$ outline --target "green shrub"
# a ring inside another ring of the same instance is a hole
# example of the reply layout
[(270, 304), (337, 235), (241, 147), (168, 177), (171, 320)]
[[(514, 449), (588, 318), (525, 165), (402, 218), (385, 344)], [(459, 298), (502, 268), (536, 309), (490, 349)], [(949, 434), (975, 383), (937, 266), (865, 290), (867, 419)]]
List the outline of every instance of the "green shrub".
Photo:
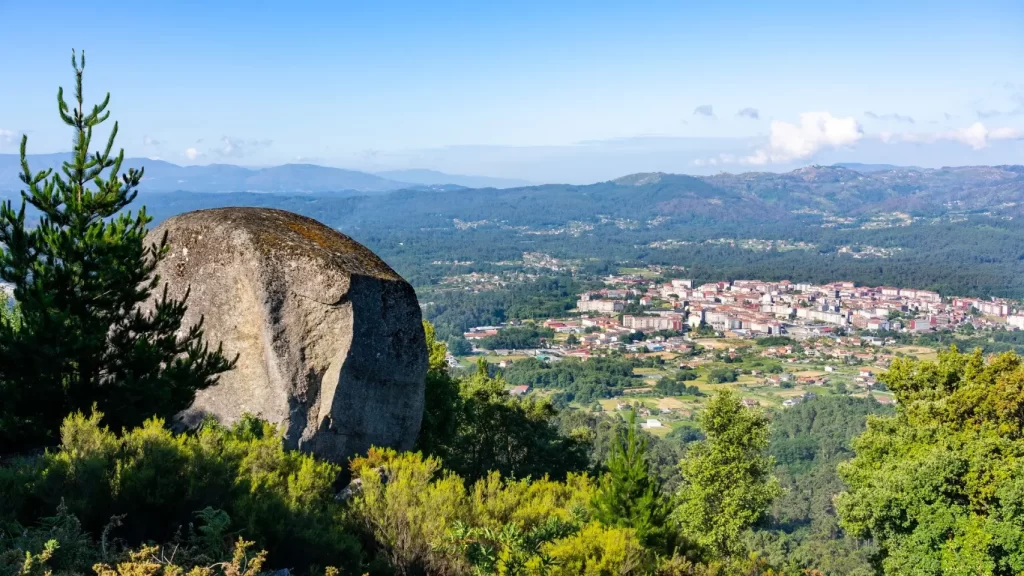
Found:
[[(606, 574), (627, 575), (649, 574), (653, 566), (653, 555), (644, 548), (631, 529), (609, 528), (597, 523), (593, 523), (588, 525), (575, 535), (547, 544), (542, 550), (551, 559), (553, 566), (546, 572), (552, 576), (602, 576)], [(539, 561), (535, 561), (529, 568), (540, 569)]]
[(230, 428), (207, 422), (196, 434), (174, 435), (156, 418), (118, 437), (100, 424), (101, 414), (87, 416), (78, 413), (68, 417), (61, 428), (61, 447), (36, 459), (23, 459), (0, 471), (0, 492), (7, 496), (0, 505), (0, 518), (28, 526), (65, 503), (67, 510), (81, 520), (84, 531), (98, 535), (114, 516), (122, 520), (114, 534), (130, 544), (170, 541), (198, 520), (207, 531), (200, 533), (212, 547), (218, 533), (225, 540), (236, 534), (258, 542), (276, 563), (287, 566), (351, 564), (359, 557), (356, 541), (344, 531), (344, 509), (334, 498), (334, 485), (341, 468), (298, 452), (285, 450), (276, 427), (249, 417)]

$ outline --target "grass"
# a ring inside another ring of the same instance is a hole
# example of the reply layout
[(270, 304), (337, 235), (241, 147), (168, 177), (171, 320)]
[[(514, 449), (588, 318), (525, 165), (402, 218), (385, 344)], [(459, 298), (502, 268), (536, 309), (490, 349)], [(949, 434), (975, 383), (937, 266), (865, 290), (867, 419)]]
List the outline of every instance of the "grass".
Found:
[(738, 348), (750, 346), (750, 343), (740, 338), (701, 338), (694, 341), (704, 347), (718, 350), (732, 348)]
[(937, 350), (922, 346), (904, 346), (893, 349), (894, 353), (901, 353), (910, 356), (912, 356), (920, 360), (933, 361), (937, 360)]
[(630, 268), (619, 268), (619, 274), (626, 275), (632, 275), (639, 276), (648, 279), (658, 278), (659, 274), (653, 271), (643, 268)]
[(820, 377), (829, 374), (823, 371), (813, 370), (803, 370), (801, 371), (794, 372), (794, 375), (798, 377)]

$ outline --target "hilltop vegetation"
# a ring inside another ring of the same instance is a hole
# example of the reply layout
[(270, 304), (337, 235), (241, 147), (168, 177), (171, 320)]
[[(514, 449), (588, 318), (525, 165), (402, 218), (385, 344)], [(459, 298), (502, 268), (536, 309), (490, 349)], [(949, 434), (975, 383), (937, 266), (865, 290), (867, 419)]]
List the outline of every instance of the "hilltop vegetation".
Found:
[[(615, 357), (549, 364), (525, 360), (496, 375), (484, 360), (462, 378), (449, 370), (446, 347), (429, 323), (423, 325), (428, 363), (422, 427), (413, 453), (375, 446), (346, 463), (328, 462), (284, 447), (281, 430), (249, 414), (230, 427), (208, 420), (194, 430), (173, 431), (169, 419), (235, 364), (205, 344), (201, 328), (180, 325), (187, 302), (161, 298), (150, 310), (142, 305), (159, 285), (152, 268), (167, 248), (145, 243), (146, 211), (127, 212), (142, 173), (120, 174), (122, 155), (111, 156), (116, 127), (103, 153), (88, 155), (92, 128), (106, 119), (106, 100), (88, 112), (81, 100), (83, 58), (75, 60), (76, 107), (59, 98), (60, 116), (75, 132), (76, 154), (61, 168), (67, 179), (29, 169), (22, 144), (24, 193), (19, 211), (8, 201), (0, 210), (0, 277), (14, 285), (15, 304), (0, 305), (0, 575), (96, 574), (102, 576), (258, 576), (279, 568), (302, 575), (575, 575), (740, 576), (1021, 574), (1024, 565), (1024, 359), (1010, 351), (994, 357), (948, 349), (932, 363), (900, 358), (879, 378), (899, 401), (891, 412), (868, 398), (812, 398), (788, 411), (767, 413), (711, 379), (737, 378), (737, 366), (781, 370), (777, 361), (720, 350), (702, 386), (715, 386), (699, 415), (660, 439), (637, 426), (640, 403), (611, 415), (572, 409), (571, 402), (591, 402), (635, 387), (639, 368), (659, 373), (665, 359)], [(534, 282), (499, 305), (524, 316), (564, 312), (577, 281), (570, 276)], [(494, 337), (499, 345), (553, 337), (551, 331), (524, 326)], [(652, 386), (692, 392), (689, 365)], [(663, 192), (664, 179), (644, 176), (608, 186), (651, 186), (649, 201)], [(474, 314), (487, 315), (491, 294), (469, 315), (450, 311), (449, 334)], [(552, 395), (513, 396), (507, 391), (513, 382), (546, 388)], [(706, 183), (687, 180), (686, 204), (713, 192)], [(529, 266), (565, 267), (553, 258), (531, 258)], [(26, 223), (26, 203), (43, 215), (35, 227)]]

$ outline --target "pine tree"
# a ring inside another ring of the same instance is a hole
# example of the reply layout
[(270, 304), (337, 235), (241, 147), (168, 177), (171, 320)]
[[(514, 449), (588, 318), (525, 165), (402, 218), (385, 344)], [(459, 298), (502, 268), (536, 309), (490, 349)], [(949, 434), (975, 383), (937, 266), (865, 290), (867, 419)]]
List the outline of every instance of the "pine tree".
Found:
[[(27, 137), (23, 136), (20, 149), (23, 189), (20, 209), (16, 211), (9, 200), (0, 205), (0, 279), (14, 285), (14, 297), (18, 304), (20, 327), (6, 321), (0, 324), (0, 452), (28, 448), (54, 441), (62, 419), (70, 412), (99, 408), (114, 429), (137, 425), (152, 416), (170, 417), (191, 404), (197, 390), (213, 385), (218, 375), (234, 365), (219, 350), (210, 352), (203, 338), (202, 322), (192, 327), (181, 326), (187, 300), (168, 299), (165, 286), (162, 297), (150, 304), (150, 298), (161, 282), (154, 269), (167, 252), (166, 236), (155, 243), (146, 241), (147, 226), (152, 220), (142, 207), (136, 214), (126, 210), (135, 198), (144, 171), (131, 169), (121, 174), (124, 152), (110, 156), (118, 129), (116, 122), (102, 151), (90, 151), (94, 129), (108, 118), (109, 95), (89, 111), (83, 106), (82, 79), (86, 56), (71, 53), (75, 77), (75, 105), (69, 105), (58, 90), (59, 115), (74, 133), (72, 158), (58, 171), (31, 172), (26, 155)], [(34, 227), (27, 221), (27, 205), (39, 214)]]
[(647, 439), (640, 434), (636, 420), (636, 411), (630, 410), (626, 428), (620, 431), (612, 445), (607, 464), (608, 472), (602, 476), (600, 486), (593, 499), (594, 518), (607, 526), (633, 528), (641, 540), (649, 546), (666, 547), (665, 521), (669, 512), (667, 500), (661, 497), (660, 483), (652, 473), (647, 454)]

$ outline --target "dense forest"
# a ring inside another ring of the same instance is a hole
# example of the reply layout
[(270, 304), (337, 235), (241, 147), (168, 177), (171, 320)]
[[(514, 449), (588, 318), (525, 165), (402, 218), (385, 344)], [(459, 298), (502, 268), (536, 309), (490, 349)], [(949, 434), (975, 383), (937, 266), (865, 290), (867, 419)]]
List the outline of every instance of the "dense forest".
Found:
[[(235, 205), (273, 207), (298, 212), (334, 226), (371, 248), (418, 288), (430, 286), (449, 274), (510, 269), (494, 263), (520, 261), (524, 252), (542, 252), (561, 259), (576, 261), (577, 270), (597, 275), (625, 265), (648, 264), (685, 266), (697, 282), (751, 278), (816, 282), (848, 280), (864, 285), (897, 285), (935, 290), (947, 295), (1024, 297), (1024, 290), (1016, 280), (1024, 273), (1024, 228), (1018, 219), (1009, 220), (980, 214), (963, 216), (960, 221), (939, 220), (882, 228), (826, 228), (809, 216), (792, 214), (772, 220), (753, 218), (739, 220), (680, 213), (656, 224), (648, 224), (641, 214), (628, 212), (615, 198), (590, 206), (590, 196), (579, 199), (585, 209), (542, 205), (513, 221), (511, 207), (484, 201), (471, 213), (454, 216), (441, 213), (439, 207), (454, 202), (453, 193), (401, 191), (370, 199), (266, 194), (201, 194), (149, 195), (145, 201), (157, 220), (188, 210)], [(721, 238), (805, 242), (815, 247), (807, 250), (756, 250), (705, 241)], [(843, 246), (870, 246), (896, 250), (888, 257), (860, 258), (836, 250)], [(587, 223), (592, 228), (556, 234), (530, 233), (547, 229), (565, 229), (572, 220)], [(453, 218), (489, 222), (460, 230), (453, 225)], [(692, 243), (652, 249), (652, 243), (667, 240)], [(631, 222), (607, 221), (607, 214), (618, 214)], [(468, 265), (439, 264), (435, 261), (473, 262)], [(475, 190), (476, 198), (489, 192)]]
[(512, 385), (528, 385), (532, 387), (556, 390), (555, 400), (560, 403), (576, 402), (588, 404), (595, 400), (621, 395), (624, 389), (642, 384), (642, 380), (634, 375), (634, 368), (639, 364), (638, 360), (622, 358), (594, 358), (583, 361), (571, 358), (555, 363), (546, 363), (532, 358), (528, 358), (514, 363), (502, 372), (504, 377)]
[(579, 294), (598, 284), (578, 281), (569, 276), (553, 276), (540, 278), (504, 289), (479, 292), (453, 291), (435, 291), (421, 290), (421, 304), (424, 309), (424, 314), (436, 327), (440, 336), (444, 338), (461, 334), (476, 326), (493, 326), (512, 320), (539, 319), (562, 316), (575, 307)]

